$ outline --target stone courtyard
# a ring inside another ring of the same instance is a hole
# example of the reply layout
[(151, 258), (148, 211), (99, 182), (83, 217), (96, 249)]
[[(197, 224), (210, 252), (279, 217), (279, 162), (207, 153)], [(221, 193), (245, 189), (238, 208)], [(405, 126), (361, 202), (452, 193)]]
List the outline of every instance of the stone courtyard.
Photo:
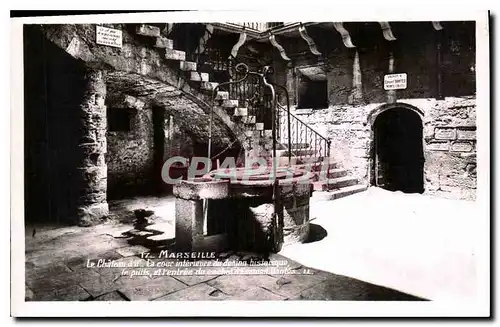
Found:
[[(166, 236), (173, 238), (175, 232), (174, 201), (172, 197), (159, 198), (146, 197), (110, 202), (111, 219), (103, 224), (87, 228), (77, 227), (44, 228), (39, 226), (26, 226), (26, 301), (95, 301), (197, 300), (436, 300), (444, 298), (471, 297), (475, 294), (474, 228), (467, 214), (474, 208), (474, 202), (445, 200), (421, 195), (411, 195), (372, 188), (367, 191), (334, 201), (316, 201), (311, 204), (311, 236), (305, 243), (285, 246), (279, 254), (273, 254), (267, 259), (286, 263), (288, 274), (245, 274), (252, 266), (239, 267), (240, 275), (217, 274), (215, 269), (199, 276), (189, 275), (153, 276), (142, 253), (156, 251), (147, 243), (140, 244), (142, 239), (128, 233), (133, 230), (134, 210), (143, 209), (154, 211), (155, 225), (163, 226)], [(88, 268), (88, 260), (95, 262), (100, 259), (122, 265), (133, 262), (139, 275), (132, 277), (121, 274), (123, 268)], [(202, 259), (195, 261), (201, 264), (208, 260), (226, 262), (237, 260), (244, 262), (261, 259), (256, 254), (245, 252), (218, 253), (216, 259)], [(453, 217), (454, 228), (450, 230), (448, 217)], [(443, 215), (444, 209), (455, 214)], [(161, 259), (165, 261), (175, 261), (180, 259)], [(168, 241), (162, 248), (169, 249)]]

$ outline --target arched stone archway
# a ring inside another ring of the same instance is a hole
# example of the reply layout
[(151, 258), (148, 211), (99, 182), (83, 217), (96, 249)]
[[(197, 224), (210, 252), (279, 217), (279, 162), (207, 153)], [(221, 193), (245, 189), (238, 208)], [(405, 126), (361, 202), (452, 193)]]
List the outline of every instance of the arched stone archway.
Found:
[(407, 193), (424, 193), (424, 164), (422, 112), (417, 108), (403, 104), (393, 104), (383, 106), (374, 111), (369, 117), (372, 128), (373, 139), (371, 184), (392, 191), (401, 191)]

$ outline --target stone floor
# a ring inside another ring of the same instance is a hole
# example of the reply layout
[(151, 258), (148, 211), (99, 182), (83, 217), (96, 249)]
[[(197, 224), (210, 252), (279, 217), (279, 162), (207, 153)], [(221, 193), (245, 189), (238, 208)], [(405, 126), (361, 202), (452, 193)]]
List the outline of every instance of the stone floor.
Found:
[(488, 233), (485, 223), (490, 217), (482, 215), (481, 202), (452, 200), (417, 194), (406, 194), (399, 192), (391, 192), (378, 188), (371, 187), (367, 191), (336, 200), (313, 203), (311, 207), (311, 217), (317, 217), (310, 223), (323, 236), (316, 242), (286, 246), (280, 254), (314, 268), (336, 273), (387, 287), (433, 301), (474, 301), (483, 291), (476, 282), (488, 266), (479, 266), (487, 253), (482, 241)]
[[(182, 275), (154, 275), (153, 268), (147, 268), (148, 261), (177, 263), (183, 259), (155, 259), (141, 257), (141, 253), (148, 252), (153, 256), (163, 249), (168, 249), (173, 242), (175, 226), (173, 198), (137, 198), (110, 203), (111, 219), (102, 225), (86, 228), (76, 227), (26, 226), (26, 299), (35, 301), (58, 300), (90, 300), (113, 301), (142, 300), (417, 300), (470, 299), (477, 294), (476, 275), (477, 241), (481, 234), (479, 229), (476, 202), (454, 201), (371, 188), (367, 191), (337, 200), (311, 203), (311, 236), (307, 243), (288, 246), (269, 258), (281, 263), (286, 272), (251, 274), (255, 267), (247, 266), (238, 267), (240, 275), (229, 275), (211, 266), (201, 275), (186, 273)], [(194, 262), (218, 262), (223, 265), (236, 261), (262, 260), (255, 253), (223, 253), (215, 259), (202, 259)], [(86, 267), (92, 262), (97, 263), (99, 259), (119, 265), (136, 265), (134, 269), (136, 276), (123, 275), (123, 268)], [(152, 223), (146, 228), (137, 225), (137, 208)], [(190, 268), (183, 267), (178, 270), (184, 272)]]
[[(26, 231), (26, 301), (94, 301), (177, 300), (420, 300), (424, 298), (342, 275), (318, 269), (321, 265), (311, 268), (302, 263), (316, 263), (301, 257), (302, 251), (292, 251), (292, 247), (270, 257), (271, 262), (279, 263), (280, 270), (269, 270), (255, 274), (255, 266), (248, 265), (236, 267), (240, 275), (225, 274), (231, 263), (259, 261), (263, 258), (251, 253), (219, 253), (216, 259), (202, 259), (192, 262), (211, 265), (216, 262), (223, 266), (227, 264), (226, 271), (215, 267), (204, 268), (204, 273), (200, 275), (193, 274), (193, 267), (177, 268), (178, 274), (155, 275), (156, 268), (149, 268), (150, 262), (174, 265), (184, 259), (158, 259), (158, 251), (168, 250), (174, 235), (174, 198), (158, 198), (150, 197), (111, 202), (112, 219), (101, 225), (87, 228), (77, 227), (50, 228), (46, 226), (27, 226)], [(325, 237), (324, 229), (316, 225), (324, 220), (316, 219), (310, 243), (296, 246), (305, 248), (315, 245), (316, 257), (321, 257), (324, 262), (331, 260), (332, 249), (327, 247), (331, 231), (326, 227), (329, 236)], [(160, 232), (154, 242), (147, 241), (152, 232), (137, 227), (136, 209), (143, 209)], [(98, 267), (101, 262), (113, 262), (114, 267)], [(356, 239), (358, 234), (354, 231), (352, 238)], [(147, 259), (142, 253), (151, 253)]]

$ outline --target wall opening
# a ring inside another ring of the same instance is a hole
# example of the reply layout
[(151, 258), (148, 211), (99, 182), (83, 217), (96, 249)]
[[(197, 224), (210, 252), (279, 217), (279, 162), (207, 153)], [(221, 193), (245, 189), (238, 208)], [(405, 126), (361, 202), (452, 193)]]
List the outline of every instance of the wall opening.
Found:
[(108, 130), (112, 132), (131, 132), (131, 127), (132, 109), (118, 108), (108, 108), (107, 110), (108, 126)]
[(313, 67), (299, 68), (298, 71), (298, 93), (298, 108), (313, 109), (323, 109), (328, 108), (328, 85), (325, 72), (321, 67), (311, 66)]
[(423, 193), (424, 189), (423, 180), (423, 167), (424, 163), (423, 146), (423, 130), (421, 118), (415, 111), (402, 107), (397, 107), (383, 112), (378, 115), (373, 125), (374, 137), (373, 166), (374, 174), (372, 183), (378, 186), (391, 191), (401, 191), (407, 193)]

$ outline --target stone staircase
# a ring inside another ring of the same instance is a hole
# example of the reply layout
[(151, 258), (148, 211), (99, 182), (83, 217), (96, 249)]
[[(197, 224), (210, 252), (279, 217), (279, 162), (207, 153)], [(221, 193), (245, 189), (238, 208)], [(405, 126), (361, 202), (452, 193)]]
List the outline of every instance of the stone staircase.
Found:
[[(350, 176), (347, 169), (340, 167), (340, 164), (332, 158), (324, 158), (320, 156), (318, 152), (311, 148), (310, 144), (304, 143), (291, 143), (292, 153), (291, 159), (293, 167), (311, 171), (314, 175), (314, 179), (312, 182), (313, 199), (318, 200), (331, 200), (340, 198), (360, 192), (365, 191), (367, 186), (359, 183), (357, 178)], [(289, 163), (288, 150), (281, 150), (279, 153), (279, 160), (280, 166), (287, 166)]]
[[(307, 142), (299, 143), (292, 143), (291, 152), (291, 164), (288, 157), (288, 150), (284, 142), (280, 142), (280, 148), (277, 152), (279, 166), (284, 167), (291, 165), (297, 168), (307, 169), (315, 174), (312, 183), (313, 198), (320, 200), (330, 200), (339, 198), (366, 190), (368, 186), (359, 184), (356, 178), (349, 176), (348, 171), (342, 167), (332, 158), (325, 158)], [(150, 38), (155, 47), (165, 51), (164, 58), (173, 63), (178, 62), (178, 68), (181, 75), (179, 80), (187, 81), (198, 88), (204, 94), (205, 100), (209, 100), (219, 83), (211, 81), (209, 73), (200, 71), (197, 62), (186, 60), (186, 52), (174, 49), (174, 41), (162, 34), (162, 30), (158, 26), (143, 24), (137, 24), (136, 29), (136, 34)], [(225, 120), (225, 122), (234, 124), (239, 131), (248, 139), (254, 138), (270, 138), (273, 130), (265, 129), (265, 123), (257, 121), (257, 116), (249, 114), (249, 108), (241, 104), (235, 99), (230, 99), (230, 91), (218, 90), (215, 98), (216, 114), (224, 113), (231, 117), (231, 122)], [(205, 33), (199, 42), (206, 42), (207, 38)], [(200, 44), (199, 48), (204, 48), (204, 44)], [(324, 167), (327, 163), (328, 167)]]

